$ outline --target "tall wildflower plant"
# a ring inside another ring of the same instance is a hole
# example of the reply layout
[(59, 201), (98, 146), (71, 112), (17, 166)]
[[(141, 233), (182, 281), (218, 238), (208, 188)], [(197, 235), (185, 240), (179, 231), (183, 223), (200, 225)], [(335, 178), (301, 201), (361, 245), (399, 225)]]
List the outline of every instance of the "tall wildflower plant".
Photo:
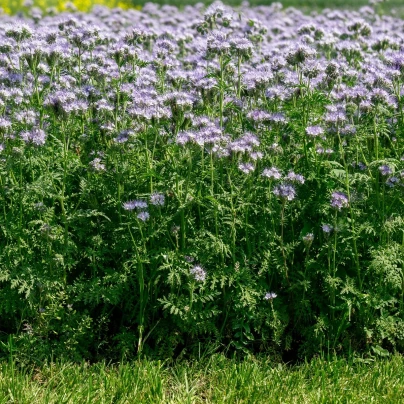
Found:
[(3, 352), (17, 346), (21, 360), (33, 360), (52, 354), (75, 358), (128, 357), (139, 354), (163, 357), (192, 352), (209, 343), (228, 345), (243, 352), (293, 352), (303, 358), (331, 348), (337, 352), (383, 353), (404, 348), (403, 202), (404, 170), (403, 145), (404, 21), (391, 17), (379, 17), (370, 6), (357, 11), (327, 11), (311, 16), (275, 4), (268, 7), (230, 9), (219, 2), (205, 8), (199, 6), (178, 8), (148, 4), (140, 11), (95, 7), (88, 15), (74, 11), (0, 17), (0, 338)]

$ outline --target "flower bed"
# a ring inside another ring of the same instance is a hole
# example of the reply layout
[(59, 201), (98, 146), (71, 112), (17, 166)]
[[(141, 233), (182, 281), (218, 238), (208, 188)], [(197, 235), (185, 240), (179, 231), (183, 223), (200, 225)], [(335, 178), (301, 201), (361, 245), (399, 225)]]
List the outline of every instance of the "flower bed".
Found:
[(115, 357), (143, 352), (160, 357), (173, 356), (183, 349), (189, 352), (211, 342), (230, 345), (232, 349), (313, 355), (325, 349), (385, 353), (385, 349), (402, 349), (404, 336), (403, 217), (403, 143), (404, 21), (395, 18), (378, 16), (370, 6), (356, 11), (330, 11), (308, 16), (294, 9), (282, 10), (280, 6), (230, 9), (217, 2), (206, 9), (199, 5), (179, 11), (175, 7), (147, 4), (142, 11), (96, 8), (90, 13), (64, 13), (37, 19), (0, 16), (0, 310), (2, 335), (11, 335), (20, 351), (43, 357), (52, 352), (78, 358)]

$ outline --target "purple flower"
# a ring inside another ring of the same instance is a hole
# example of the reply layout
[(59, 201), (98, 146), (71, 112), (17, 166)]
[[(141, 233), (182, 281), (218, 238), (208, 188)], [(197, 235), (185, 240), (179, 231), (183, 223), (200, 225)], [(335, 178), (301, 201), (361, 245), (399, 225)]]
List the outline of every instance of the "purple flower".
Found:
[(288, 122), (287, 119), (283, 113), (277, 112), (279, 113), (272, 113), (269, 120), (275, 123), (282, 123), (284, 124)]
[(115, 137), (114, 141), (121, 144), (127, 142), (129, 138), (129, 134), (128, 131), (123, 131), (116, 137)]
[(231, 151), (236, 153), (239, 152), (244, 153), (253, 151), (253, 148), (259, 146), (260, 143), (258, 139), (254, 134), (250, 133), (246, 133), (241, 137), (236, 139), (230, 143), (229, 143), (228, 147)]
[(5, 118), (1, 117), (0, 118), (0, 133), (5, 132), (11, 127), (11, 122)]
[(349, 206), (349, 201), (347, 195), (342, 192), (336, 191), (332, 193), (332, 194), (330, 203), (332, 207), (338, 210), (342, 210), (341, 209)]
[(194, 267), (190, 269), (190, 273), (194, 278), (196, 281), (200, 282), (204, 282), (206, 278), (206, 271), (199, 265), (195, 265)]
[(46, 136), (45, 132), (41, 129), (32, 129), (34, 130), (21, 132), (20, 137), (27, 143), (31, 143), (38, 146), (44, 145), (46, 140)]
[(259, 123), (260, 122), (268, 122), (271, 120), (272, 116), (271, 114), (265, 111), (259, 110), (253, 110), (247, 114), (247, 117), (255, 122)]
[(295, 189), (292, 185), (288, 184), (279, 184), (281, 185), (277, 185), (273, 191), (274, 194), (283, 200), (286, 201), (286, 200), (291, 201), (295, 198), (296, 194), (296, 190)]
[(379, 167), (379, 169), (380, 173), (384, 176), (390, 175), (392, 173), (392, 169), (387, 165), (383, 165)]
[(340, 133), (343, 135), (353, 135), (355, 134), (357, 130), (355, 126), (351, 125), (346, 125), (345, 127), (341, 128), (340, 129)]
[(371, 96), (371, 100), (373, 104), (384, 104), (390, 106), (394, 106), (394, 101), (392, 97), (393, 96), (390, 96), (388, 92), (384, 90), (379, 88), (376, 88), (372, 90)]
[(265, 300), (272, 300), (277, 297), (277, 294), (273, 292), (267, 292), (264, 297)]
[(306, 128), (306, 134), (310, 136), (315, 137), (323, 134), (324, 132), (323, 128), (320, 126), (310, 126)]
[(132, 200), (127, 202), (126, 201), (123, 205), (123, 208), (126, 210), (130, 211), (136, 209), (146, 209), (148, 205), (146, 204), (148, 203), (142, 200)]
[(155, 206), (164, 206), (165, 202), (165, 198), (164, 194), (160, 193), (153, 193), (150, 197), (150, 203)]
[(303, 184), (305, 180), (303, 176), (299, 174), (294, 173), (293, 171), (289, 171), (289, 172), (286, 178), (291, 181), (294, 182), (299, 182), (297, 183)]
[(255, 68), (246, 72), (243, 77), (243, 81), (245, 85), (247, 90), (252, 91), (256, 89), (260, 88), (264, 89), (269, 83), (273, 77), (273, 73), (265, 69), (259, 70)]
[(238, 167), (244, 174), (248, 174), (254, 171), (254, 165), (251, 163), (240, 163)]
[(330, 124), (337, 124), (341, 125), (341, 124), (346, 122), (347, 118), (344, 104), (334, 104), (332, 105), (328, 105), (327, 108), (327, 113), (325, 116), (325, 121)]
[(263, 170), (262, 175), (263, 176), (272, 179), (281, 179), (282, 175), (280, 171), (275, 167), (270, 167), (272, 168), (267, 168)]
[(214, 31), (208, 36), (207, 41), (207, 50), (211, 55), (216, 54), (220, 55), (226, 53), (230, 50), (231, 46), (229, 42), (228, 43), (226, 35), (224, 32), (220, 31)]
[(140, 211), (142, 212), (138, 213), (137, 218), (142, 221), (144, 222), (148, 220), (150, 216), (148, 212), (146, 211)]
[(359, 169), (363, 171), (367, 169), (367, 167), (364, 163), (360, 162), (358, 164)]
[(390, 186), (388, 187), (393, 187), (397, 184), (398, 184), (400, 180), (399, 179), (399, 178), (394, 176), (389, 178), (388, 178), (386, 182), (386, 185)]
[(185, 261), (189, 263), (192, 263), (194, 260), (195, 259), (191, 256), (185, 255), (184, 258)]
[(250, 41), (245, 38), (241, 37), (237, 38), (238, 37), (231, 39), (230, 42), (231, 47), (237, 54), (247, 56), (251, 53), (253, 49), (253, 45)]
[(333, 229), (332, 226), (331, 226), (327, 224), (324, 224), (321, 226), (324, 233), (329, 234), (331, 233)]
[(287, 62), (293, 66), (300, 64), (304, 62), (308, 59), (314, 59), (316, 55), (316, 50), (307, 46), (307, 45), (297, 43), (292, 46), (291, 47), (288, 52), (286, 58)]
[(105, 165), (101, 163), (101, 159), (97, 157), (88, 164), (96, 171), (104, 171), (105, 169)]
[(256, 161), (262, 158), (263, 157), (263, 153), (259, 151), (257, 152), (251, 152), (249, 156), (253, 161)]

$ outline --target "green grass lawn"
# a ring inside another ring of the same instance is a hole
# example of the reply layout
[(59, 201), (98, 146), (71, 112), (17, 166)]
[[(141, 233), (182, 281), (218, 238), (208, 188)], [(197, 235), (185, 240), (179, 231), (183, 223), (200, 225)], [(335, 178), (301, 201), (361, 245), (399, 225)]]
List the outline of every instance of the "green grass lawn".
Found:
[(25, 404), (66, 403), (78, 404), (87, 403), (182, 403), (300, 403), (401, 403), (404, 396), (404, 358), (398, 355), (369, 364), (359, 363), (349, 363), (343, 360), (335, 360), (328, 362), (317, 359), (310, 363), (288, 367), (283, 364), (274, 364), (268, 361), (251, 358), (241, 362), (224, 358), (222, 355), (213, 355), (208, 359), (192, 362), (183, 361), (171, 365), (150, 361), (140, 361), (117, 366), (101, 364), (91, 365), (77, 365), (62, 363), (28, 369), (16, 369), (14, 365), (7, 362), (0, 363), (0, 402)]

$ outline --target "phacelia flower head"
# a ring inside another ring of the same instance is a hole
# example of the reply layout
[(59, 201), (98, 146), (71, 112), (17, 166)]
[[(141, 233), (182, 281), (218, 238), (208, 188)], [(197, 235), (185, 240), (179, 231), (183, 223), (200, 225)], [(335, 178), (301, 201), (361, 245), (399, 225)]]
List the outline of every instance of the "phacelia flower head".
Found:
[(364, 163), (360, 162), (358, 164), (359, 169), (363, 171), (367, 169), (367, 167)]
[(387, 185), (392, 188), (400, 182), (400, 179), (398, 177), (392, 176), (387, 179), (386, 184)]
[(105, 165), (101, 162), (101, 158), (97, 157), (88, 164), (96, 171), (104, 171), (105, 169)]
[(314, 137), (322, 135), (324, 132), (323, 128), (320, 126), (310, 126), (306, 128), (306, 134), (309, 136)]
[(41, 146), (45, 144), (46, 138), (46, 134), (42, 129), (36, 128), (30, 131), (22, 131), (20, 135), (23, 140), (27, 143), (31, 143), (37, 146)]
[(7, 120), (6, 118), (0, 117), (0, 134), (3, 133), (4, 133), (8, 130), (7, 129), (11, 128), (11, 121)]
[(264, 297), (265, 300), (272, 300), (277, 297), (277, 294), (273, 292), (267, 292)]
[(281, 185), (277, 185), (273, 191), (274, 194), (284, 201), (291, 201), (295, 198), (296, 194), (296, 191), (293, 185), (287, 184), (279, 184)]
[(132, 200), (127, 202), (126, 201), (123, 205), (123, 208), (126, 210), (130, 211), (136, 209), (146, 209), (148, 205), (146, 204), (148, 203), (142, 200)]
[(340, 210), (349, 206), (349, 203), (348, 196), (342, 192), (336, 191), (332, 193), (332, 194), (330, 203), (332, 207), (338, 210)]
[(196, 281), (200, 282), (204, 282), (206, 278), (206, 271), (199, 265), (195, 265), (194, 267), (190, 269), (190, 273), (194, 278)]
[(251, 163), (240, 163), (238, 167), (244, 174), (248, 174), (254, 171), (254, 165)]
[(275, 167), (270, 167), (272, 168), (267, 168), (263, 170), (262, 175), (263, 176), (272, 179), (281, 179), (282, 175), (280, 171)]
[(155, 206), (164, 206), (165, 202), (165, 198), (164, 194), (160, 193), (153, 193), (150, 197), (150, 203)]
[(297, 182), (298, 183), (303, 184), (305, 180), (303, 176), (299, 174), (297, 174), (293, 171), (289, 171), (289, 172), (286, 178), (291, 181), (293, 182)]
[(293, 66), (298, 65), (304, 62), (309, 59), (314, 59), (316, 56), (316, 50), (307, 46), (308, 45), (300, 44), (295, 44), (289, 51), (286, 57), (287, 62)]
[(186, 255), (185, 254), (184, 259), (185, 261), (189, 263), (195, 262), (194, 261), (194, 257)]
[(146, 211), (141, 211), (141, 212), (137, 214), (137, 218), (142, 221), (144, 222), (148, 220), (150, 216), (150, 214)]
[(392, 173), (392, 169), (387, 165), (383, 165), (379, 167), (379, 169), (380, 173), (384, 176), (390, 175)]
[(332, 226), (331, 226), (328, 224), (324, 224), (321, 226), (324, 233), (328, 235), (329, 234), (331, 233), (333, 229)]

